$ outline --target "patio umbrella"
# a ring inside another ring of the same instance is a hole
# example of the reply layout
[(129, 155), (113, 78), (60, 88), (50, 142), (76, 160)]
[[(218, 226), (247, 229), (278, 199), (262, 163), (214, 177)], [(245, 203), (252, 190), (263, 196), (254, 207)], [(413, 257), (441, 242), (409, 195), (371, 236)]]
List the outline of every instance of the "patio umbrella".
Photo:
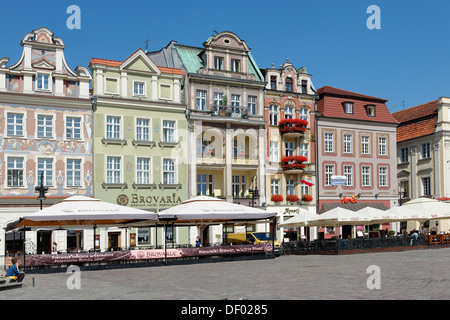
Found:
[(318, 215), (314, 213), (306, 210), (301, 210), (301, 212), (295, 216), (279, 224), (280, 227), (308, 227), (309, 225), (309, 220), (310, 220), (317, 216)]
[(309, 226), (328, 226), (351, 225), (361, 225), (366, 224), (371, 221), (370, 217), (366, 214), (357, 211), (353, 211), (339, 207), (335, 207), (337, 208), (332, 209), (309, 220), (308, 223)]
[(419, 198), (412, 200), (405, 203), (401, 206), (406, 210), (411, 210), (413, 209), (420, 214), (421, 219), (430, 220), (446, 219), (450, 218), (450, 204), (442, 202), (438, 200), (427, 198)]
[(23, 217), (7, 225), (4, 229), (9, 230), (19, 228), (24, 226), (29, 227), (66, 226), (90, 226), (126, 224), (141, 221), (157, 221), (158, 217), (157, 213), (150, 212), (143, 210), (123, 206), (102, 201), (94, 198), (83, 196), (73, 196), (67, 198), (56, 204), (38, 211), (37, 212)]
[(382, 210), (369, 206), (366, 207), (361, 209), (357, 211), (357, 213), (368, 216), (370, 219), (369, 223), (372, 224), (384, 223), (389, 222), (395, 221), (396, 215), (394, 215), (386, 210)]
[(165, 210), (159, 213), (159, 220), (171, 220), (178, 224), (194, 224), (198, 223), (205, 224), (215, 224), (230, 221), (252, 221), (272, 218), (276, 216), (276, 213), (248, 206), (245, 206), (228, 202), (222, 199), (206, 196), (199, 196), (182, 202), (178, 205)]

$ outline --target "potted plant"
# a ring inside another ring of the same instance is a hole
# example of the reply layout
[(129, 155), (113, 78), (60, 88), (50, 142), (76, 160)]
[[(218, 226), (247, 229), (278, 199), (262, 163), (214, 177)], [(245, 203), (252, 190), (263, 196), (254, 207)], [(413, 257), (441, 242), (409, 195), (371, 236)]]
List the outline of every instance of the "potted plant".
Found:
[(289, 194), (289, 196), (288, 194), (286, 200), (290, 202), (297, 202), (299, 200), (298, 196)]
[(305, 194), (303, 195), (302, 196), (302, 201), (309, 202), (311, 202), (313, 199), (311, 195)]
[(271, 196), (271, 201), (275, 202), (276, 203), (282, 202), (284, 200), (282, 195), (278, 194), (275, 194)]

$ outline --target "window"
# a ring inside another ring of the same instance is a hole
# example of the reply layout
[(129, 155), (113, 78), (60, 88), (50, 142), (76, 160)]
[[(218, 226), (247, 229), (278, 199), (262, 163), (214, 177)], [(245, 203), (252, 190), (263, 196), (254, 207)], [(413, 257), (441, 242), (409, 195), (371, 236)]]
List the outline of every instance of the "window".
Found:
[(23, 136), (24, 123), (23, 118), (23, 114), (9, 113), (7, 115), (7, 135), (10, 136)]
[(385, 137), (379, 137), (378, 142), (378, 154), (381, 156), (386, 156), (387, 154), (387, 138)]
[(231, 97), (232, 114), (233, 113), (240, 113), (241, 97), (241, 95), (237, 94), (232, 94)]
[(144, 244), (149, 244), (150, 242), (150, 227), (143, 227), (145, 228), (140, 227), (137, 232), (138, 234), (137, 236), (139, 245)]
[(325, 186), (331, 186), (331, 178), (334, 174), (334, 165), (325, 165)]
[(233, 175), (232, 178), (232, 188), (233, 196), (236, 197), (240, 195), (240, 176), (238, 175)]
[(234, 72), (240, 72), (240, 60), (235, 59), (231, 59), (231, 71)]
[(121, 120), (119, 116), (107, 116), (106, 123), (106, 138), (111, 139), (120, 139), (120, 125)]
[(300, 146), (300, 155), (306, 157), (308, 160), (309, 158), (309, 144), (307, 143), (301, 143)]
[(295, 181), (293, 179), (289, 179), (287, 180), (286, 181), (286, 194), (289, 195), (295, 195)]
[(37, 74), (37, 80), (36, 89), (41, 90), (50, 90), (50, 75), (48, 74)]
[(371, 105), (369, 105), (364, 108), (366, 108), (366, 112), (369, 117), (375, 117), (375, 106)]
[(409, 162), (409, 149), (407, 148), (403, 148), (401, 149), (400, 150), (400, 163), (404, 163)]
[(293, 91), (293, 82), (292, 78), (288, 77), (286, 79), (286, 91), (291, 92)]
[(275, 163), (279, 162), (280, 159), (279, 154), (279, 142), (277, 141), (270, 141), (270, 162), (274, 162)]
[(286, 142), (285, 145), (285, 155), (288, 156), (293, 156), (294, 154), (294, 142)]
[(275, 76), (271, 76), (270, 79), (270, 86), (272, 87), (269, 87), (273, 90), (276, 90), (277, 89), (276, 80), (277, 82), (277, 77)]
[(280, 180), (278, 179), (271, 179), (271, 195), (278, 194), (280, 193)]
[(221, 103), (223, 99), (223, 93), (215, 92), (214, 95), (214, 104), (217, 106), (221, 105)]
[(143, 141), (149, 141), (150, 139), (150, 120), (148, 119), (137, 118), (136, 121), (136, 140)]
[(199, 110), (206, 110), (206, 96), (207, 92), (204, 90), (197, 90), (196, 93), (196, 109)]
[(361, 136), (361, 153), (366, 155), (370, 154), (370, 137), (368, 136)]
[(53, 116), (49, 115), (38, 115), (37, 120), (37, 134), (38, 138), (51, 138), (53, 135)]
[(106, 171), (106, 182), (109, 183), (121, 183), (121, 157), (108, 156), (107, 158)]
[(346, 154), (352, 154), (352, 135), (350, 134), (344, 134), (343, 137), (343, 152)]
[(310, 189), (308, 185), (303, 184), (301, 187), (301, 195), (307, 194), (308, 196), (310, 193)]
[(146, 83), (142, 82), (135, 81), (133, 87), (133, 94), (139, 96), (144, 96), (145, 94), (145, 84)]
[(207, 175), (205, 174), (198, 174), (197, 177), (197, 194), (200, 195), (206, 195), (207, 185)]
[(420, 180), (422, 180), (422, 195), (425, 196), (430, 196), (431, 194), (431, 178), (429, 177), (424, 177)]
[(329, 132), (327, 132), (325, 133), (324, 146), (325, 147), (324, 150), (326, 152), (334, 152), (334, 134)]
[(151, 182), (150, 167), (151, 169), (150, 162), (150, 158), (137, 157), (136, 170), (136, 183), (139, 184), (150, 184)]
[(163, 120), (163, 141), (166, 142), (175, 142), (175, 121)]
[(370, 168), (371, 170), (370, 166), (362, 166), (362, 186), (365, 187), (370, 187), (371, 183), (370, 184), (371, 179), (371, 175)]
[(269, 124), (272, 125), (278, 125), (278, 106), (276, 105), (270, 105), (269, 108)]
[(346, 102), (342, 105), (344, 105), (344, 112), (347, 114), (353, 114), (353, 103), (349, 102)]
[(223, 64), (224, 60), (223, 57), (214, 57), (214, 69), (219, 70), (223, 70)]
[(214, 192), (214, 186), (213, 179), (213, 175), (211, 175), (213, 174), (209, 175), (209, 195), (212, 195)]
[(346, 178), (347, 179), (346, 186), (353, 186), (353, 166), (344, 166), (344, 175)]
[(67, 187), (81, 187), (81, 159), (68, 159), (67, 162), (66, 166), (67, 182)]
[(81, 118), (75, 117), (66, 117), (66, 122), (65, 120), (66, 126), (66, 138), (69, 139), (81, 139)]
[(23, 187), (24, 185), (23, 177), (24, 175), (24, 158), (18, 157), (8, 157), (7, 162), (7, 187)]
[(387, 176), (388, 172), (388, 168), (386, 167), (379, 167), (379, 186), (382, 187), (387, 187), (388, 185), (388, 178)]
[(256, 106), (257, 97), (255, 96), (248, 96), (248, 112), (249, 114), (256, 115), (257, 113), (257, 104)]
[[(53, 184), (53, 159), (45, 158), (41, 158), (39, 159), (38, 160), (38, 169), (37, 176), (40, 177), (43, 172), (44, 184), (46, 186), (52, 186)], [(40, 183), (40, 182), (41, 181), (37, 182)]]
[(308, 81), (306, 80), (302, 80), (301, 83), (301, 89), (303, 94), (307, 94), (308, 93), (307, 91), (307, 87)]
[(422, 149), (421, 156), (422, 159), (430, 158), (431, 155), (430, 150), (430, 143), (425, 143), (421, 145)]
[(294, 115), (293, 108), (289, 106), (286, 106), (285, 109), (285, 119), (293, 119), (294, 117)]
[(175, 184), (175, 160), (173, 159), (163, 159), (163, 183), (166, 184)]
[(300, 113), (299, 118), (302, 120), (308, 121), (308, 109), (306, 108), (300, 108)]

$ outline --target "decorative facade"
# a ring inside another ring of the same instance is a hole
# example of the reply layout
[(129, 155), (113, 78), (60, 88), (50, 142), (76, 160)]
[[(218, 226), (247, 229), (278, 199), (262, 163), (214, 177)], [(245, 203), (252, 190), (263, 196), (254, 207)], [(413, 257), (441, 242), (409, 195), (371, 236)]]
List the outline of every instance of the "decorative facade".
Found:
[[(421, 197), (428, 197), (445, 201), (450, 200), (450, 175), (449, 171), (450, 155), (450, 141), (449, 136), (450, 132), (450, 98), (442, 97), (433, 101), (393, 113), (392, 115), (399, 123), (397, 130), (397, 176), (399, 192), (399, 205), (413, 199)], [(439, 232), (445, 232), (449, 230), (450, 224), (447, 220), (428, 222), (424, 225), (428, 228), (436, 226)], [(410, 230), (419, 228), (418, 222), (411, 221), (402, 225), (401, 229)]]
[[(140, 49), (123, 61), (92, 58), (89, 66), (93, 72), (94, 144), (95, 151), (94, 158), (95, 163), (94, 190), (95, 197), (105, 201), (157, 212), (178, 204), (188, 198), (187, 169), (187, 123), (185, 115), (185, 107), (181, 99), (181, 87), (184, 77), (182, 70), (158, 66)], [(163, 237), (157, 229), (143, 228), (128, 230), (128, 237), (123, 230), (110, 228), (98, 231), (99, 247), (104, 248), (143, 245), (161, 245)], [(170, 241), (187, 243), (181, 239), (187, 235), (181, 231), (171, 230)]]
[[(288, 59), (279, 69), (271, 68), (262, 70), (266, 80), (264, 111), (265, 116), (266, 140), (267, 149), (264, 155), (266, 160), (266, 185), (267, 203), (271, 210), (275, 210), (278, 214), (278, 222), (282, 222), (300, 213), (299, 209), (308, 210), (315, 213), (316, 192), (315, 141), (315, 105), (317, 94), (310, 76), (304, 67), (296, 69)], [(278, 230), (278, 239), (289, 238), (293, 240), (305, 236), (304, 231), (292, 232), (294, 230)]]
[[(318, 90), (319, 100), (317, 104), (319, 113), (317, 138), (318, 136), (318, 180), (319, 191), (318, 210), (320, 214), (336, 207), (343, 207), (347, 209), (356, 211), (366, 206), (370, 206), (385, 210), (397, 203), (398, 192), (396, 175), (397, 165), (396, 145), (397, 137), (396, 128), (398, 123), (391, 115), (386, 105), (387, 100), (326, 86)], [(334, 228), (327, 228), (319, 232), (319, 238), (336, 236)], [(343, 228), (341, 235), (345, 238), (354, 232), (355, 228)], [(385, 229), (391, 227), (387, 224), (379, 227)]]
[[(265, 189), (265, 159), (264, 78), (251, 54), (246, 42), (233, 33), (225, 31), (212, 36), (200, 47), (187, 46), (172, 42), (160, 51), (147, 53), (150, 57), (170, 67), (181, 68), (186, 73), (185, 94), (189, 127), (189, 164), (190, 197), (201, 195), (209, 195), (225, 199), (230, 202), (258, 206), (266, 202)], [(222, 231), (212, 231), (201, 238), (211, 242), (215, 241), (217, 236), (221, 236)], [(258, 190), (259, 196), (254, 197), (254, 190)]]
[[(48, 188), (47, 199), (42, 202), (44, 206), (54, 204), (67, 196), (78, 195), (93, 196), (92, 129), (93, 117), (89, 95), (90, 73), (87, 68), (79, 66), (73, 71), (69, 66), (64, 55), (65, 46), (63, 41), (46, 28), (39, 28), (27, 34), (20, 43), (23, 48), (22, 54), (17, 62), (8, 66), (9, 58), (0, 59), (0, 201), (1, 219), (4, 223), (40, 209), (40, 203), (34, 188), (42, 184)], [(42, 247), (36, 238), (53, 236), (53, 240), (59, 243), (67, 243), (66, 231), (55, 231), (52, 236), (46, 231), (29, 233), (29, 241), (34, 251), (46, 252), (50, 250), (49, 246)], [(0, 243), (0, 255), (4, 253), (5, 238), (3, 231)], [(12, 239), (6, 239), (7, 247)]]

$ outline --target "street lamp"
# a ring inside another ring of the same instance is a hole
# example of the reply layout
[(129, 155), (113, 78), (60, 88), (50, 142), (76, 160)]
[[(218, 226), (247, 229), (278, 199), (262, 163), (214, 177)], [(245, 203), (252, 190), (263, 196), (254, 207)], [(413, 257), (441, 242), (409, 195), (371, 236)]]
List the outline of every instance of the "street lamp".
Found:
[(40, 200), (40, 208), (42, 211), (43, 207), (43, 200), (45, 200), (47, 199), (45, 195), (49, 188), (44, 186), (43, 179), (44, 173), (42, 170), (41, 175), (41, 182), (40, 186), (36, 187), (35, 188), (35, 192), (39, 193), (37, 200)]
[(253, 189), (249, 189), (249, 191), (252, 195), (252, 200), (251, 205), (253, 208), (255, 203), (254, 200), (255, 198), (259, 197), (259, 193), (257, 185), (257, 177), (255, 177), (256, 182), (255, 183), (255, 188)]

